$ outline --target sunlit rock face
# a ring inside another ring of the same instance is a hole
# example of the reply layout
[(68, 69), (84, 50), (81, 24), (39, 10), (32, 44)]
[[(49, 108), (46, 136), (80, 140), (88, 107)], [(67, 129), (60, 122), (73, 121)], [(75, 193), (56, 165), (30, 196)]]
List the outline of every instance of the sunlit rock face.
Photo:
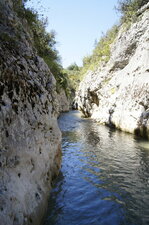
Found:
[(27, 22), (19, 19), (14, 11), (14, 4), (16, 1), (1, 0), (0, 3), (0, 80), (0, 225), (39, 225), (44, 214), (50, 189), (53, 178), (58, 174), (61, 157), (61, 134), (57, 124), (57, 116), (59, 113), (59, 104), (57, 99), (56, 86), (56, 81), (44, 61), (36, 54), (36, 50), (32, 46), (32, 41), (30, 35), (27, 31)]
[(59, 104), (59, 112), (65, 112), (69, 111), (70, 106), (70, 102), (68, 101), (70, 101), (67, 97), (65, 92), (64, 89), (61, 88), (58, 92), (58, 96), (57, 96)]
[(149, 106), (149, 8), (149, 3), (142, 11), (138, 17), (137, 22), (131, 25), (130, 29), (125, 29), (122, 27), (114, 43), (111, 48), (111, 57), (108, 63), (98, 68), (95, 72), (89, 71), (84, 79), (81, 83), (79, 89), (76, 99), (80, 109), (86, 117), (90, 116), (101, 123), (116, 127), (125, 131), (145, 136), (149, 136), (149, 121), (148, 123), (149, 114), (148, 110)]

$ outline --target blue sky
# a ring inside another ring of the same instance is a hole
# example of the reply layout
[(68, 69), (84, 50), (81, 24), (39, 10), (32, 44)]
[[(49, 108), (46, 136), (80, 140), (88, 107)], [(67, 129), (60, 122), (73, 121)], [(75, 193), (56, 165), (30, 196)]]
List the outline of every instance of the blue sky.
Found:
[(75, 62), (80, 66), (82, 65), (82, 61), (83, 57), (91, 53), (94, 47), (95, 39), (99, 40), (101, 36), (102, 32), (104, 33), (114, 25), (118, 22), (119, 17), (114, 9), (114, 6), (117, 5), (117, 0), (110, 0), (108, 1), (102, 0), (44, 0), (32, 0), (29, 4), (39, 11), (39, 12), (44, 14), (45, 17), (48, 17), (48, 23), (47, 31), (54, 30), (56, 31), (57, 48), (62, 59), (62, 63), (64, 67), (66, 67)]

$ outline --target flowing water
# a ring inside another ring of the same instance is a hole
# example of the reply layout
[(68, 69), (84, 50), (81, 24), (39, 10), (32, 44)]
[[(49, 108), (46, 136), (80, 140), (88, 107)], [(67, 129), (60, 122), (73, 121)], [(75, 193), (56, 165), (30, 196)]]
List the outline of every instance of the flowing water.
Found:
[(136, 139), (131, 135), (102, 126), (89, 119), (82, 119), (79, 112), (75, 111), (62, 114), (59, 120), (59, 125), (62, 132), (62, 149), (63, 153), (62, 160), (62, 167), (59, 176), (56, 181), (50, 196), (47, 217), (44, 225), (149, 225), (149, 142)]

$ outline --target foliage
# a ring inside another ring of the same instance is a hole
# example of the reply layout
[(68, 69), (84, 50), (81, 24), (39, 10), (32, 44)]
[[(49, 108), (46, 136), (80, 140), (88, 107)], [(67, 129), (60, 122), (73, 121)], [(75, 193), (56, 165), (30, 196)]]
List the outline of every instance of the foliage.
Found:
[(71, 64), (71, 65), (67, 67), (68, 68), (64, 70), (64, 73), (67, 74), (67, 78), (70, 94), (73, 98), (75, 96), (75, 92), (77, 89), (81, 80), (80, 77), (80, 67), (75, 63)]
[(38, 55), (42, 57), (48, 65), (51, 70), (52, 73), (58, 75), (61, 69), (60, 62), (60, 58), (58, 54), (58, 52), (55, 47), (56, 42), (55, 39), (55, 32), (53, 31), (52, 30), (49, 34), (46, 30), (47, 21), (44, 19), (40, 20), (37, 13), (34, 11), (30, 9), (25, 9), (25, 17), (27, 20), (32, 32), (33, 38), (33, 43), (36, 49), (37, 49)]
[[(100, 67), (100, 65), (104, 63), (105, 64), (109, 61), (111, 54), (110, 50), (111, 46), (115, 39), (119, 30), (119, 26), (115, 25), (104, 35), (103, 35), (99, 41), (96, 41), (96, 44), (94, 49), (91, 55), (88, 55), (83, 58), (83, 66), (80, 71), (79, 75), (80, 79), (82, 79), (87, 71), (92, 70), (92, 71), (96, 70), (96, 68)], [(143, 6), (148, 3), (149, 0), (119, 0), (117, 10), (121, 12), (122, 16), (121, 17), (121, 21), (122, 23), (126, 23), (128, 24), (136, 19), (137, 13), (138, 10)]]
[(110, 57), (110, 46), (114, 39), (118, 30), (118, 26), (115, 26), (109, 31), (104, 35), (102, 37), (99, 41), (98, 43), (96, 40), (96, 45), (94, 50), (93, 51), (92, 55), (84, 57), (83, 62), (83, 67), (81, 68), (80, 69), (76, 63), (72, 63), (67, 69), (63, 70), (63, 69), (60, 62), (60, 58), (58, 53), (55, 47), (56, 42), (55, 39), (55, 33), (56, 32), (52, 31), (48, 34), (45, 29), (48, 22), (44, 19), (39, 19), (39, 14), (32, 9), (29, 9), (24, 7), (24, 14), (20, 13), (22, 14), (19, 16), (24, 16), (28, 22), (32, 35), (33, 39), (33, 43), (38, 52), (39, 56), (41, 56), (45, 61), (49, 67), (51, 71), (55, 77), (57, 81), (57, 90), (58, 88), (58, 91), (60, 86), (66, 89), (67, 89), (67, 94), (72, 93), (74, 93), (83, 77), (85, 72), (87, 72), (88, 69), (93, 70), (102, 62), (108, 62), (108, 61)]
[(114, 26), (108, 31), (107, 31), (106, 35), (103, 35), (97, 44), (94, 50), (93, 49), (93, 53), (91, 57), (91, 64), (92, 62), (96, 64), (100, 61), (103, 61), (108, 62), (110, 57), (110, 46), (114, 40), (118, 32), (118, 26), (114, 25), (116, 26)]
[(79, 71), (79, 68), (77, 64), (76, 63), (72, 63), (71, 65), (67, 67), (67, 70)]
[[(111, 46), (115, 39), (119, 30), (119, 26), (115, 25), (104, 35), (103, 35), (99, 41), (96, 41), (95, 47), (91, 55), (88, 55), (83, 58), (83, 66), (80, 70), (79, 74), (78, 75), (80, 79), (81, 80), (87, 72), (87, 71), (92, 70), (92, 71), (96, 70), (96, 68), (100, 67), (101, 64), (105, 64), (109, 61), (111, 54), (110, 50)], [(138, 10), (143, 6), (148, 3), (149, 0), (119, 0), (117, 10), (121, 12), (122, 16), (121, 17), (121, 23), (124, 23), (129, 25), (132, 22), (136, 19), (137, 13)], [(111, 90), (113, 94), (114, 91), (115, 90)]]
[(110, 52), (110, 47), (113, 42), (114, 41), (119, 29), (119, 27), (115, 25), (116, 26), (113, 26), (111, 30), (110, 30), (104, 35), (101, 38), (96, 44), (94, 49), (91, 55), (88, 55), (83, 58), (83, 67), (78, 67), (76, 63), (71, 64), (65, 71), (66, 74), (67, 72), (68, 78), (68, 84), (70, 88), (70, 89), (73, 93), (74, 94), (77, 89), (79, 85), (79, 84), (88, 70), (94, 70), (102, 63), (106, 63), (109, 61), (111, 53)]
[(55, 77), (57, 81), (57, 91), (59, 91), (61, 87), (65, 89), (67, 93), (68, 86), (66, 73), (65, 75), (63, 72), (63, 68), (62, 68), (59, 54), (55, 47), (56, 43), (55, 37), (55, 33), (54, 31), (48, 32), (46, 30), (47, 23), (47, 19), (41, 18), (39, 18), (39, 14), (33, 9), (25, 7), (25, 2), (26, 4), (27, 0), (19, 0), (15, 1), (14, 6), (15, 10), (20, 18), (25, 19), (26, 19), (30, 33), (32, 38), (32, 42), (34, 47), (37, 51), (38, 55), (43, 58), (46, 63)]
[[(43, 19), (39, 19), (39, 14), (32, 9), (25, 8), (25, 3), (29, 0), (16, 0), (16, 7), (18, 7), (18, 3), (23, 1), (23, 5), (20, 6), (19, 10), (17, 9), (19, 15), (27, 20), (32, 34), (34, 47), (36, 48), (38, 53), (46, 62), (57, 81), (57, 91), (61, 86), (66, 90), (67, 94), (74, 93), (78, 86), (80, 82), (83, 78), (85, 73), (89, 70), (93, 71), (102, 64), (106, 64), (109, 60), (111, 55), (110, 48), (116, 37), (120, 26), (114, 25), (106, 34), (101, 37), (99, 41), (97, 41), (94, 49), (91, 55), (88, 55), (83, 58), (83, 67), (78, 67), (77, 63), (72, 63), (67, 69), (63, 70), (60, 62), (60, 58), (58, 52), (55, 47), (56, 43), (54, 30), (47, 34), (46, 30), (47, 20)], [(117, 9), (122, 15), (121, 20), (122, 23), (126, 23), (128, 24), (132, 22), (136, 17), (138, 9), (139, 9), (149, 1), (147, 0), (119, 0), (118, 4)], [(21, 11), (22, 9), (23, 6), (23, 11)]]
[(97, 41), (94, 49), (91, 55), (88, 55), (83, 58), (83, 66), (80, 71), (79, 75), (80, 79), (83, 79), (84, 74), (89, 70), (94, 70), (103, 63), (107, 63), (109, 61), (111, 53), (110, 54), (110, 49), (111, 45), (114, 41), (118, 32), (120, 26), (114, 25), (106, 34), (101, 37), (99, 41)]
[(137, 11), (143, 6), (148, 3), (148, 0), (119, 0), (118, 5), (116, 8), (122, 15), (121, 20), (122, 23), (127, 22), (125, 23), (131, 22), (135, 20), (137, 15)]

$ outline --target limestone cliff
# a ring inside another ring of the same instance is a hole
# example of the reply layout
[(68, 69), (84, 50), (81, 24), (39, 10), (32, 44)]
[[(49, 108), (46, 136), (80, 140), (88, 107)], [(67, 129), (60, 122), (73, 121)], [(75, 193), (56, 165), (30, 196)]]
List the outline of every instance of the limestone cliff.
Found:
[(27, 225), (32, 224), (36, 225), (40, 224), (42, 218), (45, 212), (49, 190), (53, 179), (58, 172), (60, 166), (61, 154), (61, 134), (57, 124), (57, 116), (59, 113), (59, 105), (56, 90), (56, 82), (48, 67), (41, 58), (37, 55), (36, 51), (32, 46), (32, 41), (30, 35), (27, 30), (27, 24), (26, 20), (18, 18), (14, 10), (14, 5), (17, 1), (7, 0), (1, 0), (0, 3), (0, 89), (0, 225)]
[(148, 122), (149, 114), (149, 3), (139, 11), (137, 21), (131, 25), (129, 29), (122, 26), (115, 41), (111, 47), (111, 57), (108, 63), (98, 68), (95, 72), (89, 71), (80, 85), (77, 97), (76, 97), (79, 108), (86, 116), (90, 116), (101, 123), (111, 125), (128, 132), (135, 133), (145, 136), (149, 136), (149, 120)]
[(69, 111), (69, 103), (70, 99), (69, 101), (68, 99), (64, 90), (64, 89), (61, 88), (60, 91), (60, 93), (58, 93), (58, 97), (59, 107), (59, 112), (65, 112)]

